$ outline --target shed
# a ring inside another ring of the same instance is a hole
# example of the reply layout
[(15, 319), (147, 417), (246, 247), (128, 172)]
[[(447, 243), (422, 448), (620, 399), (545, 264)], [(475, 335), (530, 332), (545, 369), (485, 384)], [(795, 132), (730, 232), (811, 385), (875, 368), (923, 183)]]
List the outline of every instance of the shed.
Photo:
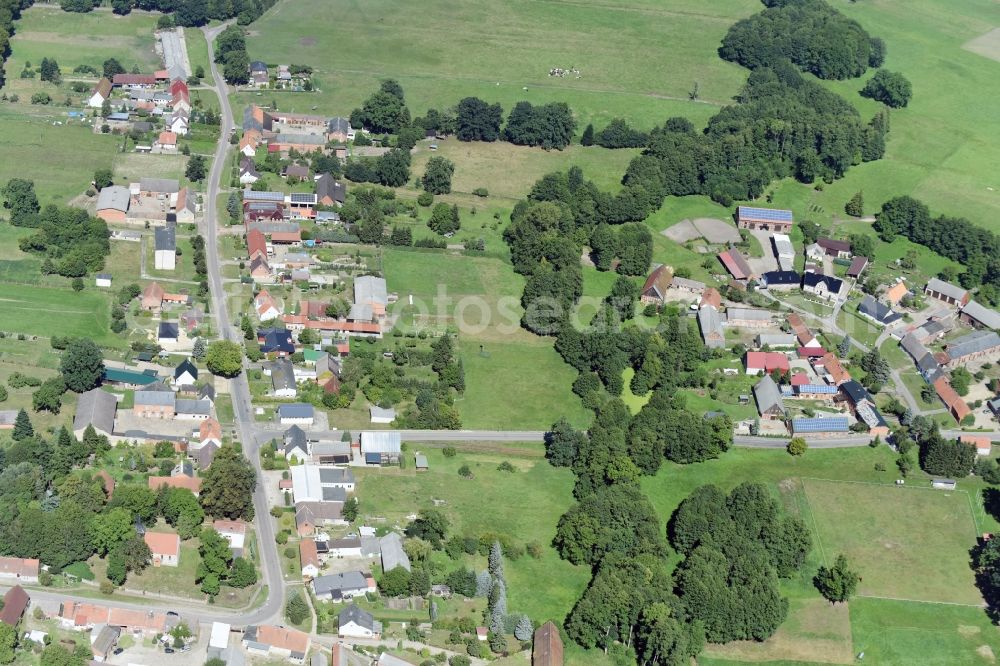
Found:
[(429, 468), (428, 462), (426, 457), (424, 454), (417, 453), (415, 456), (415, 469), (418, 471), (427, 471)]

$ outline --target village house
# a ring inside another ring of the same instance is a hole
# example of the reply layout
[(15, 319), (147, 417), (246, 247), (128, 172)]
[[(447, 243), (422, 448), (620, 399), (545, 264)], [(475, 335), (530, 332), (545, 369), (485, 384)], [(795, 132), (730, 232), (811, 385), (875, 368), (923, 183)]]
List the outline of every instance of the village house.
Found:
[(312, 539), (304, 539), (299, 542), (299, 548), (301, 568), (301, 575), (305, 578), (314, 578), (319, 575), (320, 567), (320, 562), (317, 545), (317, 542)]
[(377, 639), (381, 636), (382, 626), (380, 622), (374, 619), (373, 615), (352, 603), (341, 611), (338, 616), (338, 634), (343, 637), (362, 638), (370, 638)]
[(164, 131), (159, 134), (152, 147), (159, 149), (161, 152), (170, 153), (174, 153), (177, 149), (177, 134), (170, 131)]
[(267, 258), (268, 254), (267, 244), (265, 235), (260, 230), (254, 229), (247, 233), (246, 238), (248, 254), (248, 258), (252, 260), (257, 257)]
[(402, 537), (397, 532), (392, 532), (380, 538), (379, 543), (381, 554), (381, 561), (383, 573), (399, 567), (411, 572), (411, 563), (408, 556), (403, 547)]
[(878, 301), (871, 295), (865, 294), (862, 298), (858, 306), (857, 311), (859, 315), (873, 322), (882, 326), (887, 326), (893, 324), (902, 319), (901, 315), (893, 311), (889, 307)]
[(644, 304), (654, 304), (659, 305), (666, 302), (666, 294), (672, 282), (672, 275), (669, 269), (664, 265), (660, 265), (651, 272), (647, 278), (640, 292), (640, 302)]
[(118, 87), (136, 89), (144, 89), (156, 87), (157, 82), (155, 76), (142, 74), (120, 73), (114, 75), (112, 81), (113, 87)]
[(992, 449), (992, 445), (990, 437), (969, 435), (960, 435), (958, 439), (959, 442), (973, 446), (976, 450), (977, 455), (987, 457), (991, 455)]
[(246, 628), (242, 641), (244, 648), (252, 655), (275, 657), (282, 657), (294, 663), (303, 663), (311, 645), (309, 634), (288, 627), (269, 625), (251, 625)]
[(778, 233), (787, 234), (793, 226), (793, 217), (792, 212), (788, 210), (764, 208), (747, 206), (739, 206), (736, 215), (736, 223), (739, 228), (767, 230)]
[(112, 608), (88, 602), (66, 600), (61, 603), (57, 615), (61, 628), (82, 631), (89, 631), (105, 625), (117, 627), (136, 636), (149, 638), (166, 633), (176, 625), (178, 620), (175, 614), (170, 615), (154, 611), (136, 610), (121, 608)]
[(180, 547), (180, 537), (176, 534), (153, 532), (147, 530), (143, 536), (145, 542), (149, 547), (152, 554), (152, 562), (154, 567), (163, 566), (177, 567), (179, 565)]
[(277, 301), (274, 299), (266, 289), (262, 289), (254, 298), (254, 307), (259, 320), (263, 322), (272, 320), (280, 316), (283, 312)]
[(239, 171), (239, 180), (240, 184), (245, 186), (254, 184), (262, 177), (257, 169), (254, 160), (249, 157), (244, 157), (240, 160)]
[(803, 281), (802, 288), (804, 292), (810, 293), (822, 298), (830, 300), (838, 297), (843, 287), (843, 281), (836, 277), (824, 275), (820, 273), (807, 273), (803, 275)]
[(770, 375), (765, 375), (753, 388), (754, 397), (757, 405), (757, 411), (761, 418), (766, 419), (775, 419), (780, 420), (784, 418), (785, 412), (781, 391), (776, 382), (772, 379)]
[(933, 382), (933, 386), (939, 398), (947, 408), (949, 412), (960, 425), (964, 419), (971, 414), (971, 410), (966, 403), (958, 394), (951, 385), (947, 377), (943, 375)]
[(326, 206), (342, 205), (346, 200), (347, 189), (344, 183), (335, 179), (330, 173), (323, 173), (315, 178), (314, 186), (317, 203)]
[(269, 364), (269, 369), (272, 385), (272, 393), (275, 398), (294, 398), (297, 393), (296, 383), (293, 366), (290, 360), (286, 358), (280, 358), (273, 361)]
[(822, 346), (804, 323), (800, 315), (796, 313), (790, 313), (786, 318), (792, 332), (796, 337), (799, 343), (800, 347), (818, 347)]
[[(700, 290), (701, 296), (699, 303), (699, 308), (707, 306), (712, 306), (718, 310), (721, 309), (722, 303), (722, 298), (720, 293), (715, 287), (705, 287), (704, 289)], [(678, 289), (678, 281), (683, 278), (675, 278), (672, 286)]]
[(902, 299), (910, 293), (910, 292), (905, 283), (901, 281), (899, 281), (890, 286), (883, 291), (881, 295), (881, 300), (890, 307), (894, 307), (899, 304)]
[(102, 77), (92, 90), (87, 103), (88, 107), (100, 109), (106, 100), (110, 99), (113, 86), (111, 81), (106, 78)]
[(223, 538), (227, 541), (235, 556), (241, 556), (243, 552), (245, 545), (247, 526), (245, 522), (238, 520), (215, 520), (213, 523), (213, 529)]
[(199, 448), (213, 443), (216, 447), (221, 447), (222, 443), (222, 430), (220, 422), (213, 418), (207, 418), (200, 423), (198, 433)]
[(351, 535), (346, 537), (325, 542), (326, 548), (325, 556), (329, 557), (340, 558), (363, 557), (362, 539), (356, 535)]
[(314, 578), (311, 583), (312, 590), (319, 600), (327, 600), (338, 603), (376, 592), (376, 586), (374, 578), (369, 575), (359, 571), (350, 571), (341, 573), (319, 576)]
[(847, 399), (856, 418), (867, 426), (870, 435), (882, 437), (887, 437), (889, 433), (889, 426), (881, 414), (872, 397), (860, 383), (852, 379), (840, 385), (839, 389)]
[(34, 584), (38, 582), (38, 577), (40, 569), (40, 564), (39, 559), (10, 557), (0, 557), (0, 582), (13, 581), (25, 584)]
[(832, 353), (825, 353), (816, 364), (817, 367), (821, 367), (831, 383), (837, 387), (847, 381), (851, 380), (851, 376), (843, 367), (840, 360)]
[(761, 277), (761, 286), (770, 290), (787, 290), (799, 287), (802, 279), (800, 274), (793, 270), (780, 270), (778, 271), (771, 271), (763, 273)]
[(725, 347), (725, 333), (723, 329), (722, 317), (716, 307), (707, 305), (700, 308), (697, 316), (700, 330), (704, 343), (708, 348), (715, 349), (719, 349)]
[(261, 351), (265, 354), (273, 354), (278, 357), (285, 357), (295, 352), (295, 345), (292, 339), (292, 335), (290, 331), (283, 329), (260, 329), (257, 333), (257, 340), (260, 345)]
[(970, 296), (968, 290), (937, 278), (931, 278), (925, 286), (924, 290), (925, 294), (943, 302), (960, 307), (965, 305), (970, 301)]
[(851, 242), (844, 240), (839, 240), (821, 237), (816, 242), (823, 250), (826, 256), (836, 258), (847, 259), (851, 257)]
[(745, 355), (745, 374), (750, 375), (758, 376), (762, 374), (769, 374), (776, 370), (783, 372), (789, 372), (789, 359), (784, 353), (776, 352), (748, 351)]
[(292, 403), (279, 405), (276, 410), (276, 414), (279, 422), (283, 425), (313, 425), (314, 421), (314, 409), (312, 405), (307, 403)]
[(296, 511), (295, 518), (297, 534), (301, 537), (306, 537), (311, 535), (319, 528), (327, 526), (341, 526), (349, 524), (342, 517), (343, 502), (326, 501), (328, 502), (304, 502), (296, 504)]

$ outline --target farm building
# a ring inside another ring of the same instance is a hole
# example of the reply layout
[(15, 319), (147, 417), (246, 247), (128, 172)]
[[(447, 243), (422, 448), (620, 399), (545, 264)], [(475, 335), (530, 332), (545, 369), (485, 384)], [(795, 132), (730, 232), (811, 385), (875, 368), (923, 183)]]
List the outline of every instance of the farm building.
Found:
[(971, 299), (962, 309), (960, 315), (960, 320), (976, 328), (989, 329), (1000, 329), (1000, 314), (995, 310), (988, 308)]
[(967, 304), (970, 298), (968, 290), (937, 278), (931, 278), (925, 286), (924, 291), (926, 294), (936, 299), (952, 305), (963, 306)]
[(747, 206), (741, 206), (737, 208), (736, 221), (739, 228), (768, 230), (780, 233), (788, 233), (793, 225), (793, 213), (789, 210), (764, 208)]
[(781, 391), (778, 386), (769, 375), (765, 375), (753, 388), (754, 395), (757, 406), (758, 414), (765, 419), (783, 419), (785, 412)]

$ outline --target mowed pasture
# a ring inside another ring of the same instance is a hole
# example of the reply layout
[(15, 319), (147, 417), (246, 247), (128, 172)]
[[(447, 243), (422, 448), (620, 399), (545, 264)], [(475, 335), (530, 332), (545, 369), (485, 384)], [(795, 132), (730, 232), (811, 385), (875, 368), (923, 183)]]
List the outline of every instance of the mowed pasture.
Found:
[[(843, 216), (843, 205), (858, 189), (864, 191), (866, 213), (873, 214), (885, 199), (906, 193), (925, 201), (934, 212), (961, 216), (998, 232), (996, 221), (1000, 216), (1000, 177), (993, 165), (1000, 150), (1000, 116), (988, 101), (1000, 98), (1000, 62), (988, 52), (999, 44), (1000, 4), (977, 0), (954, 0), (944, 5), (933, 0), (914, 0), (904, 3), (874, 2), (837, 4), (838, 9), (861, 23), (869, 32), (885, 39), (888, 51), (885, 68), (905, 74), (913, 84), (913, 97), (908, 108), (892, 111), (886, 158), (879, 161), (853, 167), (845, 178), (819, 190), (786, 180), (775, 189), (774, 204), (793, 208), (799, 217), (823, 222)], [(856, 105), (865, 119), (872, 116), (881, 106), (857, 95), (865, 80), (824, 83)]]
[(534, 336), (520, 328), (522, 278), (513, 273), (510, 264), (498, 258), (437, 251), (386, 249), (381, 258), (389, 291), (399, 294), (399, 302), (391, 309), (401, 330), (453, 331), (458, 333), (459, 351), (466, 373), (466, 392), (456, 403), (465, 427), (495, 429), (539, 429), (548, 427), (562, 415), (580, 426), (587, 424), (587, 413), (571, 390), (574, 373), (555, 351), (551, 339)]
[[(631, 118), (637, 125), (648, 128), (672, 115), (695, 116), (700, 124), (734, 94), (746, 77), (746, 70), (718, 58), (714, 50), (732, 23), (759, 10), (756, 0), (722, 0), (710, 3), (682, 0), (666, 3), (636, 0), (616, 4), (593, 0), (535, 2), (528, 0), (494, 3), (478, 0), (456, 4), (440, 0), (412, 3), (384, 0), (359, 4), (347, 0), (301, 0), (279, 3), (253, 25), (247, 47), (252, 58), (275, 64), (293, 60), (314, 66), (321, 92), (314, 95), (279, 95), (280, 104), (305, 110), (315, 103), (331, 112), (348, 113), (386, 77), (398, 78), (406, 91), (411, 110), (420, 115), (427, 107), (448, 107), (470, 94), (503, 104), (506, 113), (520, 99), (538, 103), (561, 100), (570, 104), (583, 124), (592, 120), (599, 127), (615, 116)], [(561, 78), (548, 75), (552, 68), (579, 69)], [(699, 100), (693, 103), (688, 97), (697, 82)]]
[[(48, 337), (54, 334), (90, 338), (101, 345), (116, 347), (124, 346), (124, 342), (109, 331), (110, 315), (109, 296), (92, 288), (77, 293), (68, 288), (42, 287), (22, 284), (0, 283), (0, 326), (7, 333), (21, 333)], [(53, 323), (58, 321), (58, 330), (54, 330)]]
[(808, 478), (801, 481), (802, 490), (808, 502), (815, 543), (822, 559), (830, 566), (838, 553), (844, 553), (862, 578), (858, 591), (860, 595), (930, 602), (977, 604), (982, 602), (981, 595), (975, 587), (973, 571), (968, 567), (968, 550), (975, 545), (978, 532), (967, 491), (948, 492), (929, 489), (929, 484), (913, 488), (863, 483), (849, 483)]

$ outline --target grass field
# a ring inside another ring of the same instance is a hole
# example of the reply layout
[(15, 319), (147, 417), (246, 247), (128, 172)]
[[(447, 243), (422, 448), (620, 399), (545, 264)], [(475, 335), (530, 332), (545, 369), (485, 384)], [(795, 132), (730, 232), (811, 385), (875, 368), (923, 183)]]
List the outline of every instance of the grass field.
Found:
[[(552, 340), (531, 335), (519, 327), (520, 311), (519, 298), (523, 283), (507, 262), (491, 257), (472, 257), (446, 252), (385, 249), (382, 261), (389, 291), (398, 293), (400, 299), (393, 311), (401, 316), (399, 326), (405, 330), (413, 327), (440, 330), (450, 329), (458, 332), (459, 349), (466, 373), (466, 392), (457, 403), (465, 427), (496, 429), (547, 428), (562, 415), (581, 426), (588, 422), (588, 414), (571, 390), (574, 374), (553, 349)], [(411, 294), (415, 305), (408, 305)]]
[[(747, 75), (744, 69), (719, 59), (714, 50), (732, 22), (759, 9), (754, 0), (722, 0), (708, 4), (690, 0), (662, 3), (640, 0), (614, 4), (593, 0), (573, 2), (535, 2), (520, 0), (505, 3), (465, 2), (460, 8), (442, 0), (414, 4), (381, 0), (360, 5), (344, 0), (305, 0), (278, 4), (253, 25), (247, 48), (252, 58), (271, 63), (285, 62), (291, 52), (297, 61), (315, 66), (319, 93), (277, 95), (282, 108), (304, 110), (315, 104), (344, 115), (366, 98), (382, 78), (392, 76), (402, 83), (415, 116), (429, 107), (448, 107), (469, 94), (501, 103), (507, 113), (516, 101), (566, 101), (575, 111), (582, 127), (590, 120), (601, 126), (614, 116), (629, 117), (647, 128), (673, 115), (687, 115), (702, 123), (737, 90)], [(581, 76), (549, 77), (550, 68), (578, 68)], [(688, 95), (697, 81), (701, 104), (689, 101)], [(327, 34), (338, 34), (337, 40), (326, 39)]]
[[(87, 337), (102, 345), (119, 348), (125, 342), (109, 331), (110, 315), (109, 296), (92, 289), (76, 292), (71, 290), (0, 282), (0, 320), (5, 331), (47, 336), (57, 333), (61, 335)], [(53, 322), (56, 317), (59, 322), (58, 331), (53, 331)]]
[[(385, 525), (406, 524), (406, 515), (431, 506), (434, 499), (445, 500), (439, 508), (449, 519), (453, 534), (478, 534), (484, 531), (507, 533), (519, 544), (538, 542), (543, 554), (538, 560), (527, 556), (505, 563), (508, 582), (509, 608), (527, 613), (534, 619), (564, 618), (591, 576), (585, 567), (575, 567), (560, 559), (550, 545), (556, 529), (556, 518), (572, 504), (572, 475), (568, 470), (551, 467), (542, 456), (540, 445), (505, 444), (500, 452), (486, 448), (472, 454), (461, 447), (457, 456), (447, 459), (440, 449), (422, 445), (419, 450), (428, 455), (429, 472), (417, 474), (411, 466), (404, 470), (358, 470), (358, 492), (363, 516), (386, 518)], [(469, 465), (476, 478), (463, 480), (456, 471), (463, 464)], [(516, 472), (502, 472), (495, 468), (507, 459), (517, 468)], [(476, 569), (483, 568), (485, 559), (476, 557)], [(539, 593), (541, 583), (545, 593)]]
[[(845, 553), (863, 579), (858, 590), (859, 595), (921, 601), (972, 604), (981, 604), (981, 596), (974, 586), (973, 572), (968, 567), (968, 551), (975, 544), (978, 533), (971, 509), (968, 492), (947, 493), (929, 489), (926, 485), (916, 488), (898, 488), (894, 486), (834, 482), (809, 478), (800, 481), (809, 505), (817, 548), (823, 560), (830, 564), (839, 552)], [(857, 521), (856, 516), (866, 516), (864, 521)]]

